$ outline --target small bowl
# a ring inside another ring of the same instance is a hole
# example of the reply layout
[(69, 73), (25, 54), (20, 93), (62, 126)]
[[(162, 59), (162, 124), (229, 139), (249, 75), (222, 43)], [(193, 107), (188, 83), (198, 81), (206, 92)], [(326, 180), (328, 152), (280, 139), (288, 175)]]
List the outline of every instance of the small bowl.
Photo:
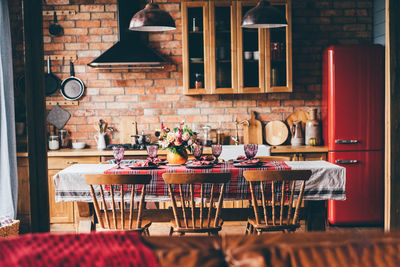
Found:
[(72, 145), (73, 148), (76, 149), (81, 149), (85, 148), (86, 144), (85, 142), (73, 142)]

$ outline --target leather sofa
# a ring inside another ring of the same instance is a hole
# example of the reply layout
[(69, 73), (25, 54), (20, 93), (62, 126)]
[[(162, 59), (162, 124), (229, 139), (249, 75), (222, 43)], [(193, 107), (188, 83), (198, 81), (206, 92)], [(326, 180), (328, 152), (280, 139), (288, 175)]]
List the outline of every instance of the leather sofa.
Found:
[(206, 267), (221, 266), (250, 267), (273, 266), (306, 266), (315, 267), (336, 266), (341, 267), (352, 266), (369, 267), (376, 266), (395, 267), (400, 266), (400, 233), (393, 233), (385, 234), (381, 232), (357, 233), (318, 233), (266, 234), (259, 236), (254, 235), (211, 237), (205, 236), (171, 237), (141, 237), (135, 233), (129, 232), (103, 232), (88, 234), (42, 234), (24, 235), (16, 238), (0, 239), (0, 266), (113, 266), (192, 267), (197, 266)]
[(267, 266), (314, 266), (318, 267), (331, 266), (343, 267), (348, 266), (386, 266), (400, 266), (400, 233), (385, 234), (380, 232), (362, 233), (318, 233), (273, 234), (265, 234), (261, 236), (239, 236), (209, 237), (144, 237), (145, 244), (152, 249), (162, 267), (182, 266), (186, 267), (199, 266), (205, 267), (220, 266), (256, 267)]

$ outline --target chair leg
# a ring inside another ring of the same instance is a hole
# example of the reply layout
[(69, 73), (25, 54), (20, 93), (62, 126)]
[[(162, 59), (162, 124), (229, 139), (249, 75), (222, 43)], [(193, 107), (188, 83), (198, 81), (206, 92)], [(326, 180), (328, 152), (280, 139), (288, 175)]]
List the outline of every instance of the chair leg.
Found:
[(171, 227), (170, 230), (169, 236), (172, 236), (174, 231), (173, 227)]
[(254, 229), (254, 227), (251, 223), (250, 226), (250, 234), (254, 234), (255, 227)]
[(147, 227), (145, 230), (147, 236), (150, 236), (149, 229)]
[(250, 224), (251, 223), (247, 222), (245, 233), (245, 235), (248, 235), (250, 231)]

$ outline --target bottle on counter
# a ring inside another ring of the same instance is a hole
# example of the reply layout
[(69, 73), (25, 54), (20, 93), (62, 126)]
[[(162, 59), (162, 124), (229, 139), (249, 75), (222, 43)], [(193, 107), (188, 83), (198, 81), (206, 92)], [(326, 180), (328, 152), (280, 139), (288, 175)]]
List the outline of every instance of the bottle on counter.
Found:
[(211, 127), (209, 126), (204, 126), (202, 127), (203, 131), (203, 146), (211, 146), (212, 142), (210, 134)]
[(317, 119), (317, 110), (318, 109), (314, 108), (310, 110), (309, 115), (309, 119), (306, 123), (305, 130), (305, 144), (308, 145), (320, 145), (321, 143), (321, 129), (319, 121)]
[(221, 129), (221, 120), (219, 123), (219, 127), (217, 131), (217, 144), (223, 144), (224, 140), (224, 134)]
[(59, 139), (58, 135), (50, 135), (49, 138), (48, 143), (49, 141), (49, 150), (58, 150), (60, 146), (59, 141)]
[(69, 133), (68, 131), (64, 129), (60, 129), (59, 131), (60, 139), (60, 147), (63, 148), (67, 148), (69, 145), (69, 140), (68, 135), (69, 137)]
[(201, 73), (196, 73), (195, 76), (195, 87), (196, 89), (201, 88), (203, 88), (203, 82)]

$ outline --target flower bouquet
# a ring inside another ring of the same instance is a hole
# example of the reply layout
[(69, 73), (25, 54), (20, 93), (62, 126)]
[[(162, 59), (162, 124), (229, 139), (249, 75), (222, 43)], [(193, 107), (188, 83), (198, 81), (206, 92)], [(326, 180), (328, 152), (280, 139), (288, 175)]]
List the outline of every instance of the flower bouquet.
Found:
[(188, 156), (187, 151), (191, 151), (191, 145), (195, 142), (196, 138), (196, 133), (191, 130), (188, 126), (181, 122), (178, 127), (174, 128), (171, 131), (169, 128), (165, 127), (163, 123), (161, 123), (161, 130), (159, 138), (159, 145), (164, 149), (168, 150), (167, 156), (167, 160), (170, 164), (179, 165), (184, 164), (187, 160)]

